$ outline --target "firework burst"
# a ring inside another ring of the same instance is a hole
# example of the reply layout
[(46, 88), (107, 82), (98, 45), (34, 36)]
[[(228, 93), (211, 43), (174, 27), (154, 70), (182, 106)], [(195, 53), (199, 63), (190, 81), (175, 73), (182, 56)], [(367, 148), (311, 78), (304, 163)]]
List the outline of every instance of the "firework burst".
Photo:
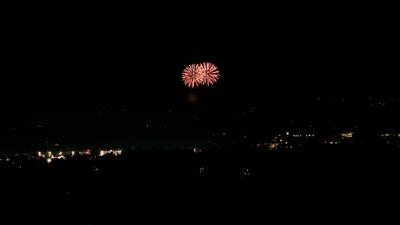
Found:
[(198, 70), (199, 66), (195, 64), (190, 64), (192, 65), (187, 66), (182, 73), (182, 80), (185, 85), (191, 88), (193, 88), (202, 84), (203, 83), (202, 79), (203, 79), (201, 75), (198, 72)]
[(202, 84), (205, 85), (209, 86), (214, 84), (218, 81), (219, 77), (219, 71), (217, 67), (213, 64), (208, 62), (204, 62), (206, 63), (202, 63), (199, 65), (198, 72), (199, 72), (201, 77), (202, 77)]
[(197, 64), (192, 64), (186, 67), (182, 73), (182, 80), (184, 84), (188, 87), (193, 88), (203, 85), (207, 85), (208, 86), (212, 85), (218, 81), (219, 77), (219, 71), (217, 67), (213, 64), (208, 62), (203, 62), (205, 63)]

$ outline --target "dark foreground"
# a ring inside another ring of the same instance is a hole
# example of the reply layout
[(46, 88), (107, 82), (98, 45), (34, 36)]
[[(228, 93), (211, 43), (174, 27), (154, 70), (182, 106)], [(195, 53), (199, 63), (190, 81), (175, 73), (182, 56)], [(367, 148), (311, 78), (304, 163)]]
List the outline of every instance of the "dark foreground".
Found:
[(111, 155), (97, 158), (77, 157), (66, 160), (55, 161), (48, 165), (45, 161), (29, 160), (21, 160), (11, 166), (6, 162), (1, 163), (1, 224), (126, 224), (158, 222), (163, 223), (178, 221), (188, 224), (195, 222), (214, 223), (227, 222), (250, 223), (256, 220), (265, 223), (275, 220), (282, 222), (316, 222), (324, 224), (328, 222), (339, 222), (343, 223), (367, 221), (383, 223), (386, 219), (395, 222), (399, 208), (399, 163), (400, 149), (386, 146), (342, 145), (340, 146), (309, 146), (289, 151), (271, 151), (240, 147), (205, 151), (198, 154), (188, 150), (165, 151), (161, 150), (131, 151), (117, 157)]

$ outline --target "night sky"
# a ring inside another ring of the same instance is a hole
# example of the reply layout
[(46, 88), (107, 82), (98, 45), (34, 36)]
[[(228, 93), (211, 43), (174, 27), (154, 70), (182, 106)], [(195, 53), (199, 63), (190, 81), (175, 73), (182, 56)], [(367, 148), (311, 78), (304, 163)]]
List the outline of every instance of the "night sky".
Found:
[[(329, 126), (352, 126), (356, 123), (369, 124), (359, 115), (369, 109), (371, 98), (397, 101), (399, 96), (394, 76), (398, 74), (397, 60), (394, 56), (398, 49), (396, 32), (389, 18), (368, 18), (335, 14), (283, 14), (255, 13), (249, 17), (233, 12), (228, 16), (207, 15), (204, 19), (187, 12), (174, 19), (153, 20), (129, 14), (106, 17), (87, 16), (78, 18), (74, 15), (62, 16), (15, 17), (9, 17), (2, 36), (2, 78), (0, 94), (1, 107), (0, 118), (1, 150), (7, 151), (22, 150), (33, 150), (58, 143), (64, 146), (180, 147), (197, 146), (212, 146), (229, 143), (244, 136), (248, 137), (250, 142), (261, 139), (267, 134), (286, 127)], [(180, 75), (185, 65), (209, 60), (220, 68), (221, 77), (218, 83), (211, 87), (190, 89), (182, 85)], [(374, 126), (399, 126), (398, 120), (393, 122), (397, 111), (383, 111), (371, 120)], [(381, 114), (388, 115), (385, 120), (379, 120)], [(334, 101), (345, 101), (340, 106)]]

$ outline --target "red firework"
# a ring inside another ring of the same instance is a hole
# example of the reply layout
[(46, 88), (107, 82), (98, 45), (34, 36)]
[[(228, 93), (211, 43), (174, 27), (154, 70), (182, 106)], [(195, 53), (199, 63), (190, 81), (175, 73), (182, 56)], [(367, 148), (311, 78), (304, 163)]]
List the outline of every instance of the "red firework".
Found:
[(187, 66), (182, 73), (182, 80), (187, 87), (193, 88), (202, 84), (202, 77), (198, 72), (198, 68), (199, 66), (195, 64), (190, 64), (192, 65)]
[(209, 86), (212, 85), (218, 81), (219, 77), (219, 71), (217, 67), (214, 64), (207, 62), (200, 64), (198, 70), (201, 75), (202, 79), (202, 84), (205, 85)]
[(207, 85), (208, 86), (213, 84), (217, 82), (219, 78), (219, 72), (217, 67), (213, 64), (208, 62), (203, 62), (205, 63), (197, 64), (192, 64), (186, 67), (182, 73), (182, 80), (184, 84), (188, 87), (192, 88), (203, 85)]

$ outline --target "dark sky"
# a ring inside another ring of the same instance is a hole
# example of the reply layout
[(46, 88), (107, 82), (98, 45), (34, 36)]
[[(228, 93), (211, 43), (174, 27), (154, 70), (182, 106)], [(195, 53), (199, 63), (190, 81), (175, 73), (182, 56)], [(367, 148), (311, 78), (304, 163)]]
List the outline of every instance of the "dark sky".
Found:
[[(79, 16), (71, 14), (24, 17), (9, 17), (4, 28), (2, 47), (3, 63), (0, 95), (1, 105), (1, 133), (4, 138), (0, 146), (7, 150), (20, 149), (33, 149), (54, 143), (60, 143), (65, 146), (101, 146), (105, 145), (134, 146), (187, 146), (216, 144), (212, 136), (228, 130), (233, 133), (252, 133), (259, 136), (270, 127), (278, 127), (295, 117), (299, 122), (312, 120), (311, 112), (315, 112), (314, 100), (321, 96), (342, 96), (354, 98), (369, 96), (397, 96), (393, 75), (399, 72), (394, 66), (397, 59), (392, 55), (398, 50), (397, 37), (389, 18), (369, 16), (330, 14), (277, 13), (273, 14), (258, 12), (249, 16), (227, 11), (228, 15), (216, 13), (198, 16), (200, 12), (185, 12), (173, 19), (168, 14), (155, 19), (150, 13), (147, 18), (132, 14), (104, 13)], [(180, 73), (186, 64), (210, 60), (220, 67), (221, 81), (213, 87), (190, 90), (180, 83)], [(186, 99), (190, 93), (200, 98), (196, 103), (191, 103)], [(312, 114), (316, 120), (323, 117)]]

